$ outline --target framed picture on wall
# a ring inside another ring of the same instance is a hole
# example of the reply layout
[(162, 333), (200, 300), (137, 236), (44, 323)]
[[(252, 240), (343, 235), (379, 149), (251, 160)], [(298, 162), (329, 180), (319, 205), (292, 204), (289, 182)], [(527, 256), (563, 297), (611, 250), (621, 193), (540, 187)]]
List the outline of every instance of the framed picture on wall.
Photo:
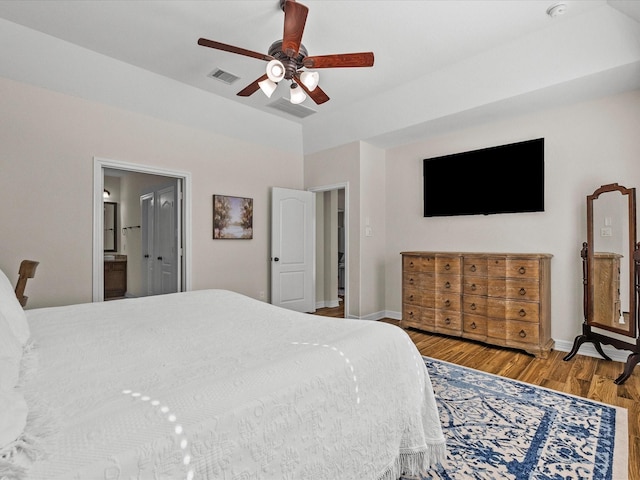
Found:
[(249, 198), (221, 195), (213, 195), (213, 239), (253, 239), (253, 199)]

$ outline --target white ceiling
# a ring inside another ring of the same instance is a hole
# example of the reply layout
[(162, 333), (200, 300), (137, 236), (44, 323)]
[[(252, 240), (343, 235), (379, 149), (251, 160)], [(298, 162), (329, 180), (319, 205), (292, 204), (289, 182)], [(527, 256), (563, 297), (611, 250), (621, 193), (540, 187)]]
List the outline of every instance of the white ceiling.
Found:
[[(374, 51), (376, 64), (371, 68), (320, 69), (320, 85), (332, 100), (318, 107), (308, 98), (303, 104), (317, 112), (301, 120), (266, 106), (278, 97), (288, 96), (288, 89), (282, 84), (270, 100), (259, 91), (248, 98), (234, 95), (264, 73), (265, 61), (197, 46), (199, 36), (263, 53), (282, 36), (284, 15), (276, 0), (151, 1), (5, 0), (0, 1), (0, 18), (175, 81), (211, 95), (265, 112), (258, 119), (278, 118), (301, 125), (305, 154), (361, 138), (384, 148), (406, 142), (429, 133), (499, 115), (513, 114), (570, 98), (583, 98), (640, 87), (640, 2), (636, 0), (564, 0), (567, 14), (553, 19), (545, 13), (554, 0), (439, 1), (363, 0), (301, 0), (310, 9), (302, 41), (310, 55)], [(217, 67), (241, 77), (231, 86), (206, 76)], [(54, 60), (60, 69), (73, 62), (68, 53)], [(86, 81), (77, 94), (88, 98), (92, 95)], [(95, 97), (108, 102), (109, 92), (102, 87)], [(6, 65), (0, 73), (6, 75), (10, 67)], [(34, 83), (46, 84), (46, 77)]]

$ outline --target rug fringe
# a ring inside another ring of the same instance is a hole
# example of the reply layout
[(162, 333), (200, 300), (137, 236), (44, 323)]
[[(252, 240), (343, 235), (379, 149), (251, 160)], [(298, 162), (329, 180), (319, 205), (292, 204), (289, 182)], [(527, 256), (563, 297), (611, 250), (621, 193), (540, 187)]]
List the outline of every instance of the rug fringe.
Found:
[(420, 479), (420, 473), (425, 472), (431, 467), (442, 463), (446, 457), (446, 445), (443, 441), (443, 443), (427, 446), (425, 450), (417, 451), (401, 451), (398, 456), (379, 476), (377, 480), (398, 480), (400, 477)]

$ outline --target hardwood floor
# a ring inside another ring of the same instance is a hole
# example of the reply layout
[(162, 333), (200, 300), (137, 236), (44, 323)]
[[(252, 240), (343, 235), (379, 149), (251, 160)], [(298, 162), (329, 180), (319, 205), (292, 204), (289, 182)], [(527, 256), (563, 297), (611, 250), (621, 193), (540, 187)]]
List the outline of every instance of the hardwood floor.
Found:
[[(640, 367), (636, 368), (630, 378), (622, 385), (616, 385), (612, 382), (623, 370), (624, 364), (620, 362), (608, 361), (578, 354), (569, 363), (561, 360), (567, 353), (553, 350), (546, 359), (538, 358), (520, 351), (486, 345), (481, 343), (408, 329), (407, 332), (422, 355), (555, 390), (609, 404), (626, 408), (628, 412), (629, 459), (628, 464), (629, 480), (640, 480)], [(344, 317), (344, 310), (337, 309), (320, 309), (315, 314), (337, 317)], [(383, 319), (382, 321), (396, 325), (400, 324), (397, 320)]]

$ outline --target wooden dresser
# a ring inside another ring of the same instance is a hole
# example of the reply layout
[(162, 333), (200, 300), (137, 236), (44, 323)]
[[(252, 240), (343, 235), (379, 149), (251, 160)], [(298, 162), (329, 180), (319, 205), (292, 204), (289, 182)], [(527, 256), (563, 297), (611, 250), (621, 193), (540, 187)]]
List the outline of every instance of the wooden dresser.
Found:
[(467, 338), (492, 344), (520, 349), (537, 356), (545, 358), (554, 346), (550, 325), (550, 262), (552, 255), (548, 254), (476, 253), (442, 252), (402, 252), (403, 271), (402, 292), (403, 301), (401, 327), (406, 328), (411, 327), (426, 331)]

